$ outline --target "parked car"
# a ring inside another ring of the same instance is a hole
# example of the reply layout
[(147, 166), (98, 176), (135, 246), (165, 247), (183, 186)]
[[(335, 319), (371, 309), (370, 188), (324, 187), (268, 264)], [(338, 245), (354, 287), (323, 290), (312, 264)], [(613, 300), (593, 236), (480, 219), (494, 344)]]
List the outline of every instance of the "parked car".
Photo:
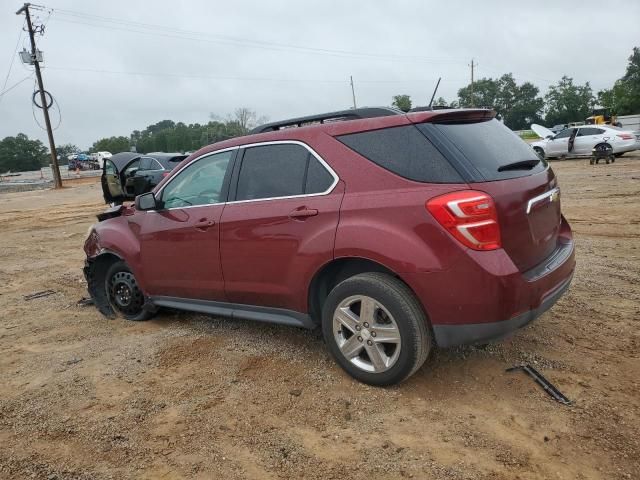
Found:
[(591, 156), (593, 149), (602, 146), (612, 148), (615, 156), (620, 156), (626, 152), (638, 149), (640, 140), (640, 136), (617, 127), (606, 125), (570, 127), (557, 134), (540, 125), (532, 124), (531, 129), (544, 140), (531, 143), (531, 147), (543, 158), (553, 158), (569, 156)]
[(527, 144), (494, 118), (496, 112), (480, 109), (436, 110), (405, 114), (389, 108), (368, 108), (293, 119), (259, 127), (252, 134), (207, 146), (186, 159), (150, 192), (136, 197), (135, 206), (116, 206), (99, 215), (84, 244), (88, 289), (101, 313), (145, 321), (162, 307), (311, 328), (320, 326), (329, 351), (344, 370), (362, 382), (377, 385), (396, 384), (419, 370), (434, 345), (442, 347), (488, 342), (512, 333), (549, 309), (569, 287), (575, 266), (572, 232), (561, 212), (559, 186), (553, 171)]
[(131, 200), (142, 193), (149, 192), (187, 156), (179, 153), (157, 153), (143, 154), (128, 152), (123, 152), (104, 158), (103, 171), (101, 181), (105, 202), (111, 204), (120, 204), (124, 201)]

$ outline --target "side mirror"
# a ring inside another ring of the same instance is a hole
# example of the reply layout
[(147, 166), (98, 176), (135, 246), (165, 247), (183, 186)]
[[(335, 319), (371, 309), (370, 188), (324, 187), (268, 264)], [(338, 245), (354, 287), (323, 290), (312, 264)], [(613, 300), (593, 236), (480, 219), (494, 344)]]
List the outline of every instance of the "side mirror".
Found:
[(553, 135), (549, 135), (545, 138), (548, 139), (553, 139), (556, 137)]
[(157, 209), (159, 206), (159, 202), (157, 201), (153, 192), (149, 192), (137, 196), (135, 199), (135, 208), (140, 211), (153, 210)]

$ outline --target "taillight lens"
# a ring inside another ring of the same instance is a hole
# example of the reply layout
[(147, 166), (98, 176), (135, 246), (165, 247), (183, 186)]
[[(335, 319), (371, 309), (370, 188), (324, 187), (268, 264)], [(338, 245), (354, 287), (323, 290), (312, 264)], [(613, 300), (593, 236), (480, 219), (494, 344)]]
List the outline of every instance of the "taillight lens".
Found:
[(618, 137), (624, 140), (629, 140), (634, 139), (634, 136), (630, 134), (624, 133), (620, 134), (617, 134)]
[(456, 239), (469, 248), (482, 251), (500, 249), (501, 245), (500, 231), (495, 204), (492, 198), (487, 193), (470, 190), (465, 190), (439, 196), (427, 201), (426, 208), (443, 227), (449, 231)]
[(166, 171), (162, 173), (162, 176), (163, 178), (168, 176), (170, 173), (170, 171)]

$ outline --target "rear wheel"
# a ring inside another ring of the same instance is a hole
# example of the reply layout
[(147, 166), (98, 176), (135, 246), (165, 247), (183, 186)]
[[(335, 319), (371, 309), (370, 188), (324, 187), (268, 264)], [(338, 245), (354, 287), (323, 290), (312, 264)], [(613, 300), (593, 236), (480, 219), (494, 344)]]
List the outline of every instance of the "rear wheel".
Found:
[(141, 321), (146, 320), (152, 317), (152, 313), (143, 308), (145, 302), (144, 295), (139, 287), (134, 275), (124, 261), (120, 260), (113, 263), (109, 268), (105, 276), (105, 287), (107, 298), (112, 309), (119, 315), (126, 319), (134, 321)]
[(381, 386), (398, 383), (412, 375), (425, 361), (431, 348), (432, 338), (427, 327), (427, 320), (420, 304), (406, 285), (388, 274), (371, 272), (353, 276), (338, 284), (329, 294), (323, 308), (322, 326), (324, 338), (334, 358), (345, 371), (358, 380), (368, 384)]

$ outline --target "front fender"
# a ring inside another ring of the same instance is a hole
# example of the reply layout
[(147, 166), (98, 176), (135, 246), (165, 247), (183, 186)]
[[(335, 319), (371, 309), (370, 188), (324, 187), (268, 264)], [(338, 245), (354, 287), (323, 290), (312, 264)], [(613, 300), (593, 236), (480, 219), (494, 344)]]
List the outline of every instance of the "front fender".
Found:
[(140, 259), (140, 245), (138, 237), (134, 232), (139, 231), (139, 227), (132, 216), (119, 216), (121, 217), (110, 218), (96, 224), (91, 231), (84, 245), (84, 250), (88, 260), (95, 260), (98, 256), (108, 253), (114, 254), (126, 262), (133, 272), (136, 278), (142, 278), (139, 272), (141, 268)]

